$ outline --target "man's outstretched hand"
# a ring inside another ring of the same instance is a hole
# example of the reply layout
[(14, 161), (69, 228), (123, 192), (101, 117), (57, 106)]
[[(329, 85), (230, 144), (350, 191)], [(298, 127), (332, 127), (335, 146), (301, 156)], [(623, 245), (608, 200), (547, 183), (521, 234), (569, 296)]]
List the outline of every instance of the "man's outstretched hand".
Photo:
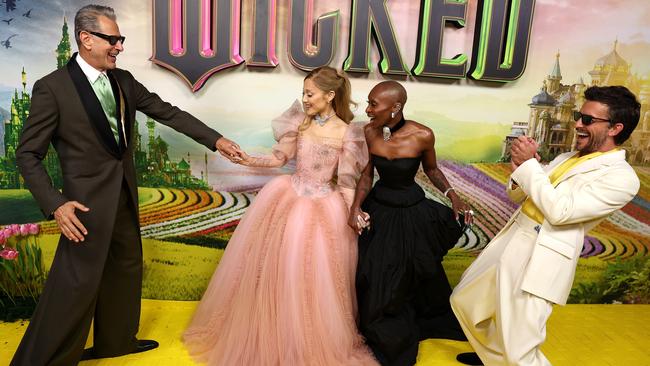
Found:
[(241, 158), (241, 152), (240, 148), (238, 144), (224, 137), (221, 137), (216, 141), (215, 146), (221, 155), (225, 157), (232, 162), (237, 163)]

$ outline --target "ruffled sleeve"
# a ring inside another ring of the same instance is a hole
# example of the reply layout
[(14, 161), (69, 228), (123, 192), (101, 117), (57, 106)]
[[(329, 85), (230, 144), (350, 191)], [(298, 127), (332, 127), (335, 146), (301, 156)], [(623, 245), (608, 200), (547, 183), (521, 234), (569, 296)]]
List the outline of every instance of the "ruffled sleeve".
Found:
[(338, 187), (346, 203), (348, 208), (350, 208), (354, 199), (355, 190), (362, 171), (366, 167), (368, 160), (368, 151), (365, 139), (364, 128), (365, 122), (355, 122), (350, 124), (343, 138), (343, 150), (339, 158), (337, 178)]
[(305, 118), (305, 114), (302, 110), (301, 104), (297, 99), (291, 106), (278, 117), (272, 120), (272, 127), (274, 138), (277, 142), (277, 144), (273, 146), (272, 151), (276, 158), (285, 160), (286, 161), (293, 159), (296, 154), (296, 148), (298, 133), (298, 128)]

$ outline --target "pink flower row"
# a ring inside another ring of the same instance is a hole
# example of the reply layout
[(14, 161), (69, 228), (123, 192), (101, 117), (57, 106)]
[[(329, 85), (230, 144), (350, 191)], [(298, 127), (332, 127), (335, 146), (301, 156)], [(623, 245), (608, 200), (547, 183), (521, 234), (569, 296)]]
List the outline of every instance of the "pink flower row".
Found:
[(0, 258), (12, 261), (18, 257), (18, 251), (10, 246), (5, 246), (11, 237), (18, 236), (38, 235), (41, 230), (41, 225), (37, 224), (24, 224), (20, 225), (16, 224), (11, 224), (13, 225), (8, 225), (0, 229), (0, 245), (2, 245), (2, 250), (0, 250)]
[(11, 237), (16, 236), (20, 236), (37, 235), (40, 231), (40, 224), (32, 223), (28, 223), (26, 224), (14, 224), (8, 225), (1, 229), (0, 230), (0, 243), (4, 244), (5, 240)]
[(40, 224), (35, 224), (29, 223), (27, 224), (16, 224), (8, 225), (3, 228), (0, 228), (0, 245), (3, 247), (0, 251), (0, 258), (7, 260), (12, 260), (16, 259), (19, 253), (16, 249), (9, 246), (5, 246), (10, 238), (15, 236), (18, 237), (22, 237), (32, 235), (37, 235), (40, 231)]

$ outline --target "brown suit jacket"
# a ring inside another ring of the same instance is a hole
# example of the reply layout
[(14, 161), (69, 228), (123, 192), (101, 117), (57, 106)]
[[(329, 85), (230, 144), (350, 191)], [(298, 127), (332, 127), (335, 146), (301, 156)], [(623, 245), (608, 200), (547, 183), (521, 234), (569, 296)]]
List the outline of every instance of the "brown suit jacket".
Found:
[[(67, 201), (75, 200), (90, 208), (89, 212), (76, 212), (88, 231), (87, 242), (109, 243), (116, 212), (116, 207), (123, 181), (126, 181), (137, 213), (137, 186), (133, 156), (132, 133), (137, 110), (170, 127), (190, 137), (214, 151), (216, 140), (222, 136), (188, 113), (160, 99), (155, 93), (151, 93), (126, 70), (116, 69), (108, 72), (117, 104), (116, 113), (119, 119), (120, 104), (118, 83), (125, 100), (125, 137), (120, 132), (120, 144), (116, 143), (100, 103), (75, 59), (75, 53), (65, 68), (55, 71), (37, 81), (33, 88), (30, 116), (25, 123), (16, 156), (18, 167), (29, 189), (45, 215), (49, 217), (61, 205)], [(51, 141), (58, 154), (63, 174), (63, 189), (60, 193), (53, 185), (42, 163)], [(125, 148), (123, 139), (129, 142)]]

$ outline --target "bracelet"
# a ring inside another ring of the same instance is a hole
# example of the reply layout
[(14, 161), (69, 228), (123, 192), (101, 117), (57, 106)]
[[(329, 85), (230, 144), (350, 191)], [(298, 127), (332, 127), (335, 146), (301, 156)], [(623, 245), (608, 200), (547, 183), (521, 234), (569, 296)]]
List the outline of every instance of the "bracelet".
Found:
[(454, 191), (456, 190), (452, 187), (451, 187), (447, 189), (446, 189), (443, 194), (445, 197), (449, 198), (448, 195), (448, 194), (450, 191)]

